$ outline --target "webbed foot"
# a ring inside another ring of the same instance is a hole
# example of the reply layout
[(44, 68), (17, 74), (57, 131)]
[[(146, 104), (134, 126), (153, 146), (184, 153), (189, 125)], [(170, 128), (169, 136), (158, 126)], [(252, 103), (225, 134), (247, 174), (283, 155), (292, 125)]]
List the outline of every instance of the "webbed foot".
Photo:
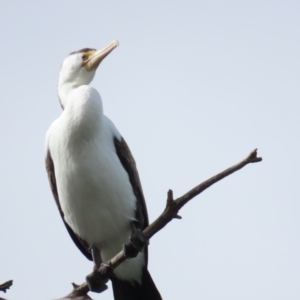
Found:
[(139, 252), (142, 252), (145, 246), (149, 245), (149, 241), (140, 229), (135, 229), (130, 238), (130, 242), (123, 245), (123, 250), (126, 257), (127, 258), (133, 258), (137, 256)]
[(107, 289), (108, 288), (106, 284), (108, 281), (112, 273), (112, 268), (107, 264), (101, 263), (100, 267), (99, 268), (95, 267), (94, 268), (93, 272), (86, 276), (86, 281), (89, 287), (90, 291), (97, 292), (95, 293), (100, 293)]

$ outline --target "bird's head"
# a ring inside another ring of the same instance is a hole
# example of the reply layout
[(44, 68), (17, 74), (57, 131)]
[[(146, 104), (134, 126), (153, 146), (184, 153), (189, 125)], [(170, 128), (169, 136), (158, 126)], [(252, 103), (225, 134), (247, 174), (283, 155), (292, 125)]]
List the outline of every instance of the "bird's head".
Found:
[(58, 92), (62, 107), (65, 107), (64, 103), (66, 100), (67, 95), (70, 90), (83, 85), (88, 85), (93, 79), (96, 71), (102, 60), (113, 50), (118, 46), (118, 42), (113, 40), (108, 46), (103, 49), (99, 50), (89, 48), (85, 48), (71, 53), (69, 55), (63, 62), (60, 73), (58, 87)]

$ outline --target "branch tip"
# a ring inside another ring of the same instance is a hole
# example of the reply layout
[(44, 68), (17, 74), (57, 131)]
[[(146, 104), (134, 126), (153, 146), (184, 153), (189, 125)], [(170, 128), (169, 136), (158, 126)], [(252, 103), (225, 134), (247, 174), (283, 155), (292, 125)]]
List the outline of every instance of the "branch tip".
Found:
[(78, 285), (73, 282), (71, 283), (74, 289), (78, 288), (80, 286)]
[(250, 162), (252, 163), (261, 162), (263, 160), (262, 157), (257, 157)]
[(173, 201), (174, 202), (173, 196), (173, 192), (170, 188), (167, 193), (167, 207), (172, 205)]
[(6, 292), (6, 290), (10, 288), (13, 284), (13, 280), (10, 280), (2, 284), (0, 284), (0, 291), (4, 292), (5, 294)]
[(248, 156), (246, 160), (252, 163), (258, 162), (262, 161), (262, 158), (261, 157), (257, 157), (257, 149), (254, 149)]

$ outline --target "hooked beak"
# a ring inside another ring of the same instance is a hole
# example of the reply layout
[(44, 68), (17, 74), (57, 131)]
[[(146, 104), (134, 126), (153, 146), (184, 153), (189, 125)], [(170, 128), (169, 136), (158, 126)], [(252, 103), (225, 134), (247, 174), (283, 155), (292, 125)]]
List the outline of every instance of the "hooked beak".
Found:
[(88, 71), (96, 70), (103, 59), (109, 54), (119, 45), (118, 41), (114, 40), (116, 41), (111, 42), (108, 46), (101, 50), (95, 51), (92, 56), (85, 61), (84, 60), (83, 65), (87, 70)]

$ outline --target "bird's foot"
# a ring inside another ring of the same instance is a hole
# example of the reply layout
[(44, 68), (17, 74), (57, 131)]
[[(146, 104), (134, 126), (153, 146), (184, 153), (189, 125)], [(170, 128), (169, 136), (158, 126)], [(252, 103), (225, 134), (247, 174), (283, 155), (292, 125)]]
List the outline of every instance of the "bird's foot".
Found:
[(130, 242), (123, 245), (123, 250), (126, 258), (133, 258), (137, 256), (139, 252), (142, 252), (145, 246), (149, 245), (149, 241), (146, 237), (141, 230), (138, 229), (134, 231), (130, 238)]
[(100, 267), (94, 266), (94, 268), (93, 272), (86, 276), (86, 281), (89, 287), (90, 291), (98, 293), (102, 292), (108, 288), (106, 284), (108, 281), (112, 273), (112, 269), (110, 265), (102, 263), (101, 263)]

